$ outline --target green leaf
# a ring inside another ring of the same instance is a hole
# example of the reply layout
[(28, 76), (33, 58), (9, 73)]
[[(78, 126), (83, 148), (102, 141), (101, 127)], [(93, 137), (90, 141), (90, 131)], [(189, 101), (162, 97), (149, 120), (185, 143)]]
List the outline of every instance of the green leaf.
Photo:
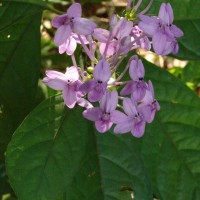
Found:
[(182, 77), (181, 77), (184, 82), (193, 82), (197, 84), (200, 82), (200, 62), (189, 62), (185, 67), (184, 69), (183, 67)]
[(34, 105), (35, 94), (36, 92), (40, 66), (40, 23), (42, 10), (37, 6), (26, 4), (19, 4), (7, 2), (3, 2), (0, 8), (0, 84), (0, 159), (1, 159), (7, 145), (13, 132), (32, 108)]
[[(148, 14), (152, 14), (157, 15), (159, 11), (160, 5), (165, 2), (166, 3), (170, 3), (172, 6), (174, 12), (174, 16), (176, 20), (190, 20), (199, 19), (200, 17), (199, 6), (200, 8), (200, 1), (198, 0), (165, 0), (167, 1), (159, 0), (154, 0), (153, 4), (148, 12)], [(148, 5), (149, 1), (150, 0), (143, 0), (140, 9), (142, 9)]]
[(9, 146), (7, 152), (7, 171), (12, 185), (17, 195), (20, 200), (27, 200), (27, 195), (30, 200), (54, 200), (61, 196), (66, 191), (66, 199), (79, 199), (79, 198), (100, 200), (105, 199), (116, 199), (120, 200), (128, 194), (130, 200), (134, 192), (135, 200), (152, 200), (151, 187), (141, 159), (138, 153), (137, 141), (130, 135), (118, 136), (110, 133), (102, 135), (96, 132), (93, 125), (82, 117), (82, 109), (78, 108), (73, 110), (69, 110), (64, 107), (62, 97), (56, 96), (45, 101), (32, 112), (25, 120), (15, 133)]
[(141, 145), (141, 153), (153, 185), (154, 193), (159, 197), (157, 198), (165, 200), (172, 199), (181, 200), (185, 199), (190, 200), (198, 200), (200, 197), (200, 162), (199, 158), (200, 154), (200, 116), (199, 112), (200, 108), (200, 99), (178, 79), (161, 69), (155, 67), (151, 64), (145, 61), (147, 79), (151, 79), (155, 87), (156, 96), (161, 106), (161, 110), (158, 113), (154, 122), (147, 127), (146, 132)]
[(15, 5), (24, 4), (26, 4), (34, 6), (34, 5), (39, 7), (39, 9), (45, 9), (49, 10), (58, 14), (61, 14), (61, 12), (53, 8), (52, 3), (63, 3), (68, 4), (68, 2), (61, 0), (54, 0), (56, 1), (50, 0), (51, 1), (47, 0), (38, 0), (40, 1), (36, 0), (2, 0), (1, 6), (3, 6), (8, 3), (13, 3), (14, 1)]
[(184, 32), (184, 36), (182, 37), (178, 40), (180, 49), (178, 54), (173, 57), (175, 57), (179, 59), (186, 60), (200, 60), (200, 46), (198, 42), (196, 41), (200, 41), (200, 16), (198, 20), (181, 20), (175, 21), (175, 24)]

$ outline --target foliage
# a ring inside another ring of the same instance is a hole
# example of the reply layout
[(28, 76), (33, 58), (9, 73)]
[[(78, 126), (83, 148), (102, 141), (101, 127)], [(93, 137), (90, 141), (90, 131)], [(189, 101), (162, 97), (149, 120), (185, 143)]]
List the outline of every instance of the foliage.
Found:
[[(6, 154), (6, 167), (10, 182), (19, 200), (54, 200), (60, 197), (61, 200), (68, 199), (104, 199), (108, 200), (115, 199), (131, 199), (134, 194), (136, 200), (157, 198), (164, 200), (200, 200), (200, 137), (200, 117), (199, 113), (200, 105), (199, 98), (189, 89), (182, 82), (193, 82), (197, 86), (199, 82), (199, 64), (190, 63), (181, 73), (181, 80), (145, 61), (146, 74), (147, 78), (152, 80), (155, 87), (156, 96), (161, 105), (161, 109), (154, 123), (147, 127), (144, 138), (136, 139), (131, 134), (121, 135), (115, 135), (111, 131), (103, 135), (96, 132), (92, 124), (79, 116), (83, 114), (81, 109), (70, 110), (66, 109), (59, 94), (48, 98), (52, 91), (43, 86), (37, 87), (39, 76), (42, 76), (40, 48), (40, 28), (42, 11), (48, 9), (50, 13), (59, 13), (52, 2), (29, 0), (3, 0), (0, 6), (0, 144), (0, 196), (6, 193), (12, 193), (5, 176), (4, 161), (4, 154), (7, 146), (10, 141)], [(175, 23), (182, 28), (185, 34), (180, 40), (180, 51), (176, 58), (188, 60), (200, 60), (200, 46), (198, 42), (200, 35), (200, 14), (199, 10), (200, 2), (196, 0), (169, 0), (174, 8), (175, 18)], [(157, 15), (161, 0), (155, 0), (153, 8), (149, 12)], [(42, 60), (49, 59), (59, 61), (56, 57), (45, 55)], [(43, 98), (47, 98), (38, 106), (36, 106)], [(66, 4), (70, 2), (67, 1), (59, 1)]]

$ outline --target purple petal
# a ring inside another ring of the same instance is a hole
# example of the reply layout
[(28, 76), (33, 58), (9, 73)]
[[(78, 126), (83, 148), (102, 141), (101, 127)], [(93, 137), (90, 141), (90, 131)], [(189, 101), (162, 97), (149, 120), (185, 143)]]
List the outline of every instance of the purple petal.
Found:
[(138, 78), (144, 78), (145, 71), (142, 61), (137, 59), (138, 60), (132, 60), (130, 64), (129, 72), (130, 76), (132, 79), (132, 80), (136, 81), (140, 79)]
[(142, 87), (138, 87), (137, 89), (133, 91), (132, 96), (136, 102), (140, 102), (145, 96), (146, 92), (146, 88)]
[(70, 108), (74, 108), (75, 105), (78, 99), (77, 96), (75, 89), (75, 88), (74, 84), (73, 86), (67, 86), (63, 91), (63, 96), (65, 104)]
[(167, 3), (166, 9), (169, 17), (169, 24), (172, 24), (174, 19), (174, 16), (172, 8), (170, 3)]
[(99, 89), (101, 88), (96, 89), (96, 86), (95, 88), (90, 91), (89, 90), (88, 97), (89, 101), (94, 102), (101, 100), (101, 99), (104, 94), (106, 87), (105, 89), (103, 88)]
[(155, 97), (154, 92), (154, 90), (152, 82), (149, 80), (148, 83), (148, 89), (149, 89), (151, 93), (153, 98)]
[(67, 81), (66, 76), (62, 73), (55, 71), (51, 70), (47, 70), (46, 73), (47, 77), (44, 78), (43, 81), (45, 84), (52, 88), (56, 90), (63, 90), (67, 85)]
[(131, 33), (133, 25), (133, 23), (132, 22), (128, 22), (125, 18), (121, 18), (114, 27), (112, 31), (112, 34), (113, 38), (116, 37), (119, 39), (121, 39), (126, 36), (127, 36)]
[(107, 90), (106, 90), (100, 102), (100, 108), (108, 113), (110, 113), (116, 109), (118, 101), (118, 94), (116, 90), (115, 90), (111, 92), (110, 92)]
[(115, 126), (114, 131), (114, 133), (118, 134), (121, 133), (126, 133), (130, 132), (134, 125), (134, 121), (129, 119), (126, 120), (128, 121), (123, 121), (123, 123), (119, 123)]
[(54, 38), (54, 42), (56, 46), (59, 46), (66, 42), (66, 41), (70, 35), (72, 31), (70, 26), (68, 25), (64, 25), (60, 26), (57, 30)]
[(142, 101), (145, 103), (143, 104), (151, 104), (153, 102), (154, 98), (152, 95), (153, 94), (149, 91), (151, 90), (147, 90), (144, 97)]
[(105, 121), (99, 120), (95, 122), (95, 125), (98, 132), (103, 133), (104, 133), (110, 129), (113, 124), (111, 121)]
[(86, 93), (92, 90), (96, 85), (96, 81), (94, 80), (89, 80), (87, 81), (80, 86), (79, 89), (81, 91), (85, 93)]
[[(81, 44), (80, 40), (77, 34), (73, 33), (72, 32), (72, 37), (75, 39), (78, 44)], [(86, 38), (85, 36), (81, 35), (80, 36), (84, 44), (89, 44), (89, 42)]]
[(95, 67), (94, 72), (94, 79), (99, 81), (106, 82), (110, 79), (111, 75), (111, 72), (109, 62), (108, 64), (107, 60), (105, 60), (101, 59), (97, 64)]
[(121, 90), (120, 94), (123, 95), (127, 95), (132, 93), (133, 89), (135, 86), (135, 81), (130, 81), (132, 82), (127, 83), (123, 89)]
[(77, 81), (79, 78), (79, 73), (77, 67), (71, 66), (73, 67), (67, 68), (67, 70), (65, 74), (67, 79), (68, 80), (69, 80), (73, 82)]
[(55, 90), (62, 90), (66, 87), (67, 83), (67, 82), (60, 79), (51, 79), (47, 77), (46, 76), (43, 80), (43, 82), (51, 88)]
[(70, 39), (67, 45), (66, 51), (67, 55), (71, 55), (70, 56), (73, 54), (74, 54), (75, 49), (76, 51), (77, 44), (75, 39), (74, 38), (70, 38)]
[(83, 98), (80, 98), (77, 102), (78, 105), (87, 109), (92, 108), (93, 108), (93, 106), (90, 102)]
[(81, 5), (78, 3), (73, 3), (67, 10), (67, 14), (70, 18), (75, 17), (81, 17), (82, 11)]
[(73, 21), (73, 29), (72, 27), (73, 32), (77, 33), (75, 34), (84, 35), (88, 35), (92, 34), (95, 28), (96, 28), (96, 24), (93, 22), (87, 19), (83, 18), (75, 18)]
[(139, 104), (138, 109), (140, 113), (141, 113), (143, 117), (145, 122), (149, 122), (150, 124), (151, 116), (151, 107), (149, 105), (141, 106)]
[[(119, 42), (114, 40), (114, 41), (109, 42), (108, 47), (106, 54), (106, 58), (107, 57), (111, 56), (118, 51), (119, 47)], [(99, 50), (100, 50), (101, 55), (103, 55), (105, 50), (106, 44), (107, 43), (101, 43), (100, 46)]]
[(170, 29), (172, 32), (175, 38), (176, 37), (182, 37), (183, 35), (183, 34), (182, 30), (177, 27), (178, 26), (172, 25), (171, 25)]
[(163, 55), (164, 51), (165, 50), (166, 50), (167, 39), (165, 34), (164, 34), (160, 32), (156, 32), (153, 36), (152, 40), (153, 42), (153, 46), (155, 53), (159, 55)]
[(63, 25), (64, 25), (65, 22), (68, 18), (67, 14), (63, 14), (65, 15), (55, 16), (57, 17), (53, 18), (51, 22), (53, 27), (58, 28)]
[(92, 108), (90, 108), (86, 110), (83, 112), (83, 116), (87, 119), (91, 121), (96, 121), (100, 119), (102, 115), (102, 110), (100, 108), (96, 107)]
[(93, 37), (100, 42), (102, 42), (106, 43), (109, 37), (109, 31), (105, 29), (99, 28), (95, 28), (93, 33)]
[(125, 98), (123, 101), (123, 106), (125, 113), (129, 116), (134, 116), (138, 113), (136, 105), (136, 103), (132, 102), (134, 101), (129, 98)]
[(152, 36), (154, 35), (158, 28), (158, 19), (154, 18), (155, 17), (150, 17), (142, 15), (137, 16), (142, 20), (138, 25), (141, 30), (147, 34), (147, 35)]
[(145, 129), (145, 123), (146, 122), (142, 121), (141, 122), (134, 125), (132, 130), (131, 131), (132, 135), (138, 138), (142, 136), (143, 136)]
[(160, 19), (164, 21), (165, 23), (170, 24), (169, 14), (168, 13), (167, 8), (167, 4), (166, 3), (162, 3), (159, 11), (159, 15), (158, 15)]
[(111, 117), (110, 115), (111, 119), (110, 117), (111, 121), (116, 124), (121, 123), (128, 120), (128, 116), (121, 112), (117, 110), (115, 110), (111, 113)]
[(68, 54), (66, 55), (70, 55), (74, 54), (75, 49), (76, 51), (77, 44), (75, 39), (70, 36), (66, 41), (65, 43), (59, 46), (59, 53), (61, 54), (65, 52)]

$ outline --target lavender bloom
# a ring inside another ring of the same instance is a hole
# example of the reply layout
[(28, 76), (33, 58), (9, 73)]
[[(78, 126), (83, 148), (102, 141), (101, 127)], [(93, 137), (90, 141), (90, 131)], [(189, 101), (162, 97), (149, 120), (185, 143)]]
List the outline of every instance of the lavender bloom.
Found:
[(142, 15), (137, 16), (141, 19), (141, 21), (138, 26), (149, 36), (152, 37), (153, 45), (153, 47), (155, 51), (158, 55), (166, 55), (170, 53), (174, 53), (174, 54), (178, 52), (178, 45), (175, 38), (183, 36), (183, 32), (177, 27), (173, 24), (172, 25), (174, 18), (173, 11), (171, 6), (168, 2), (168, 4), (162, 3), (159, 13), (158, 17), (150, 17)]
[(147, 85), (144, 80), (144, 76), (145, 72), (144, 67), (141, 60), (136, 56), (134, 56), (132, 61), (130, 63), (129, 74), (133, 81), (131, 81), (128, 83), (126, 85), (122, 90), (121, 93), (121, 95), (125, 95), (132, 94), (133, 98), (138, 102), (140, 101), (144, 98), (147, 88), (148, 88)]
[[(126, 37), (131, 37), (128, 35), (130, 35), (133, 25), (133, 23), (132, 22), (128, 22), (125, 18), (121, 18), (113, 27), (110, 33), (109, 31), (99, 28), (94, 30), (93, 36), (100, 42), (101, 42), (100, 47), (100, 52), (103, 56), (106, 46), (108, 45), (106, 56), (110, 56), (117, 52), (120, 49), (121, 45), (121, 40)], [(123, 41), (122, 42), (123, 44)]]
[[(131, 39), (133, 43), (134, 41), (136, 42), (134, 43), (133, 44), (133, 49), (139, 48), (146, 49), (148, 52), (151, 48), (151, 45), (149, 40), (147, 36), (140, 37), (143, 35), (143, 31), (137, 26), (134, 26), (130, 35), (131, 35)], [(141, 39), (138, 39), (139, 38)]]
[[(66, 52), (67, 55), (72, 56), (70, 55), (74, 54), (75, 49), (76, 51), (77, 43), (80, 44), (81, 44), (81, 43), (77, 35), (77, 34), (72, 33), (63, 44), (59, 46), (59, 53), (62, 54)], [(84, 44), (88, 44), (89, 43), (86, 38), (85, 36), (81, 36), (82, 40), (83, 40)]]
[(107, 83), (111, 76), (111, 73), (109, 63), (105, 60), (101, 59), (95, 67), (94, 72), (94, 78), (93, 80), (89, 80), (82, 84), (80, 88), (80, 91), (86, 93), (88, 92), (88, 97), (89, 101), (94, 102), (99, 101), (102, 97), (105, 92), (107, 87)]
[(121, 133), (126, 133), (131, 131), (132, 135), (139, 138), (140, 137), (144, 134), (146, 122), (149, 121), (150, 113), (150, 108), (148, 107), (138, 107), (133, 98), (132, 99), (128, 98), (125, 98), (123, 102), (123, 106), (124, 110), (127, 115), (126, 117), (126, 115), (122, 117), (121, 118), (121, 122), (117, 123), (116, 128), (115, 126), (114, 131), (116, 134)]
[(83, 116), (87, 119), (95, 122), (96, 129), (101, 133), (104, 133), (110, 129), (113, 124), (115, 117), (116, 119), (118, 115), (120, 119), (120, 112), (116, 110), (117, 105), (118, 101), (118, 95), (116, 90), (112, 92), (110, 92), (107, 90), (103, 96), (100, 102), (100, 107), (89, 108), (83, 112)]
[(79, 75), (78, 71), (76, 67), (72, 66), (73, 67), (68, 68), (65, 74), (63, 74), (63, 73), (51, 70), (47, 70), (46, 72), (46, 76), (43, 80), (44, 83), (53, 89), (58, 90), (62, 90), (63, 94), (64, 101), (66, 105), (70, 108), (72, 108), (74, 107), (76, 103), (83, 95), (78, 89), (82, 83), (79, 79)]
[(79, 3), (75, 3), (70, 6), (65, 14), (55, 17), (52, 21), (52, 26), (58, 29), (55, 35), (54, 39), (54, 43), (58, 46), (59, 46), (66, 42), (66, 41), (71, 34), (73, 32), (80, 35), (88, 35), (92, 34), (93, 30), (96, 28), (96, 24), (87, 19), (83, 18), (81, 18), (82, 11), (81, 6)]
[(143, 107), (143, 109), (146, 109), (146, 107), (149, 107), (151, 112), (150, 115), (150, 117), (147, 122), (150, 123), (153, 121), (156, 111), (159, 111), (160, 110), (160, 106), (158, 102), (155, 98), (154, 93), (154, 89), (151, 81), (149, 81), (148, 84), (148, 91), (147, 89), (146, 94), (143, 100), (142, 104), (138, 105), (141, 107)]

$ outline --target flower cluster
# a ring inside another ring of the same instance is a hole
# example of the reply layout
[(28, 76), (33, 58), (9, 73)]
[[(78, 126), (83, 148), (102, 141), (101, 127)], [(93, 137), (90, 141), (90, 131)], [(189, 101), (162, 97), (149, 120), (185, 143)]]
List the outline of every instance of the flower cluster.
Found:
[[(154, 93), (154, 89), (151, 81), (145, 82), (145, 70), (142, 62), (136, 54), (131, 57), (125, 67), (121, 63), (128, 54), (139, 48), (150, 50), (152, 45), (155, 52), (159, 55), (165, 55), (178, 52), (178, 44), (176, 38), (184, 35), (179, 28), (172, 24), (173, 20), (173, 12), (170, 4), (162, 3), (158, 16), (146, 16), (145, 14), (150, 7), (153, 1), (141, 12), (137, 14), (137, 10), (142, 1), (139, 0), (136, 5), (132, 6), (133, 1), (129, 0), (124, 17), (113, 15), (109, 22), (109, 30), (97, 28), (95, 23), (87, 19), (81, 17), (82, 11), (80, 3), (75, 3), (70, 6), (65, 14), (56, 17), (52, 20), (52, 24), (57, 30), (54, 39), (54, 43), (59, 49), (59, 53), (65, 53), (71, 57), (73, 66), (67, 68), (66, 73), (63, 73), (51, 70), (46, 71), (46, 76), (42, 81), (53, 89), (62, 91), (64, 101), (67, 107), (73, 108), (76, 104), (85, 108), (83, 115), (86, 119), (94, 122), (96, 128), (100, 133), (104, 133), (110, 129), (114, 124), (114, 133), (118, 134), (131, 132), (136, 137), (141, 137), (144, 133), (146, 123), (150, 123), (153, 121), (155, 114), (160, 108), (159, 104), (155, 98)], [(78, 67), (74, 54), (78, 43), (80, 44), (91, 61), (91, 65), (82, 70)], [(100, 59), (95, 59), (96, 51), (100, 53)], [(97, 101), (99, 106), (95, 106)]]

